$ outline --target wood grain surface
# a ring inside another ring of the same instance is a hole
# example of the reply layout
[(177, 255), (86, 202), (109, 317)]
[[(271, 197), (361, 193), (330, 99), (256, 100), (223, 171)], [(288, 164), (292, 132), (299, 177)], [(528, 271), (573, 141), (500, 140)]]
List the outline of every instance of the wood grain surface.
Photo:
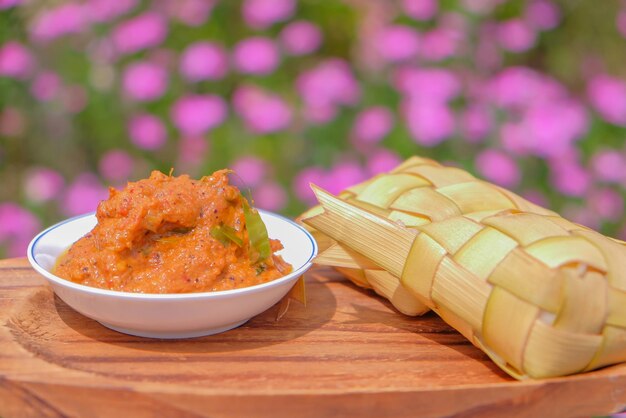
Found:
[(432, 313), (420, 318), (408, 318), (396, 312), (385, 300), (354, 286), (332, 270), (314, 268), (306, 275), (308, 307), (293, 302), (283, 319), (276, 321), (277, 305), (237, 329), (222, 334), (187, 340), (150, 340), (114, 332), (72, 310), (52, 292), (43, 279), (31, 269), (25, 259), (0, 260), (0, 417), (122, 416), (147, 417), (235, 417), (242, 416), (281, 417), (360, 416), (424, 417), (439, 416), (482, 417), (508, 416), (579, 417), (608, 414), (626, 408), (626, 368), (624, 364), (581, 375), (542, 381), (514, 381), (498, 369), (485, 355)]

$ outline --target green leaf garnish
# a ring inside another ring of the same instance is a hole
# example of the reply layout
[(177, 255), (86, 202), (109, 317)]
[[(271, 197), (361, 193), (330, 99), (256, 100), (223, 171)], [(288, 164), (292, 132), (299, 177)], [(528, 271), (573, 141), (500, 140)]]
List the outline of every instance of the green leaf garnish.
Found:
[(237, 231), (233, 228), (227, 225), (220, 225), (222, 226), (213, 227), (210, 232), (211, 236), (219, 241), (225, 246), (229, 245), (232, 242), (241, 247), (243, 244), (243, 240), (237, 235)]
[(237, 231), (233, 228), (227, 225), (222, 225), (221, 229), (224, 234), (227, 238), (238, 246), (241, 247), (243, 244), (243, 240), (237, 235)]
[(271, 254), (271, 248), (268, 233), (266, 227), (257, 210), (251, 208), (247, 200), (242, 196), (243, 211), (247, 230), (251, 246), (255, 251), (257, 256), (256, 259), (253, 255), (252, 261), (255, 263), (269, 258)]

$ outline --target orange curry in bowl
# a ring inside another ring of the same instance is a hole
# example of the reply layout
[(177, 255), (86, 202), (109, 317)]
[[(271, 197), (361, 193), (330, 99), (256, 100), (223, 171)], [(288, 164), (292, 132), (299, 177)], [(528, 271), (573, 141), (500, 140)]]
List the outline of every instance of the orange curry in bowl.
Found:
[(253, 209), (235, 186), (229, 184), (227, 169), (196, 180), (184, 175), (176, 177), (154, 171), (149, 178), (130, 183), (122, 190), (110, 189), (109, 199), (100, 203), (96, 213), (98, 223), (93, 230), (75, 243), (60, 259), (55, 270), (56, 275), (76, 283), (111, 290), (145, 293), (183, 293), (228, 290), (264, 283), (278, 278), (290, 272), (292, 267), (275, 253), (283, 247), (279, 241), (269, 239), (264, 225), (257, 211)]

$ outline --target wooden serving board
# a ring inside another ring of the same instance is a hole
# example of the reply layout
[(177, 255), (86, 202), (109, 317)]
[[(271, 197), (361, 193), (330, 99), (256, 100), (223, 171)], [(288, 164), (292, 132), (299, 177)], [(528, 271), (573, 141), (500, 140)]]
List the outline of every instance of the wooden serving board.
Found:
[(30, 268), (25, 259), (0, 260), (0, 417), (28, 416), (39, 417), (84, 416), (233, 417), (242, 416), (279, 417), (361, 416), (366, 417), (494, 416), (565, 417), (603, 415), (626, 408), (626, 364), (572, 377), (538, 381), (517, 382), (505, 375), (482, 353), (432, 313), (420, 318), (408, 318), (396, 312), (385, 300), (356, 287), (332, 270), (315, 268), (306, 276), (308, 303), (306, 307), (294, 302), (282, 320), (276, 322), (277, 305), (241, 327), (222, 334), (188, 340), (152, 340), (116, 333), (79, 314), (55, 296), (41, 277)]

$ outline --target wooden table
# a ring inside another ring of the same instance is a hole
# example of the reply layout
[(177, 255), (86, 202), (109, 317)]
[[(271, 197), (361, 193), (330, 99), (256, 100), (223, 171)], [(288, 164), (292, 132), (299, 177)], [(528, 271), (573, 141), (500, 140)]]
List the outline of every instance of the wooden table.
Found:
[(432, 313), (420, 318), (408, 318), (396, 312), (386, 301), (354, 286), (332, 270), (314, 268), (307, 276), (308, 307), (294, 303), (282, 319), (276, 323), (277, 306), (236, 329), (219, 335), (178, 341), (144, 339), (116, 333), (77, 313), (55, 296), (42, 278), (31, 269), (25, 259), (0, 260), (0, 417), (31, 416), (43, 417), (74, 416), (192, 417), (199, 416), (319, 417), (323, 416), (404, 417), (456, 416), (469, 417), (513, 416), (570, 417), (608, 414), (626, 408), (626, 364), (568, 378), (516, 382), (499, 370), (487, 357)]

